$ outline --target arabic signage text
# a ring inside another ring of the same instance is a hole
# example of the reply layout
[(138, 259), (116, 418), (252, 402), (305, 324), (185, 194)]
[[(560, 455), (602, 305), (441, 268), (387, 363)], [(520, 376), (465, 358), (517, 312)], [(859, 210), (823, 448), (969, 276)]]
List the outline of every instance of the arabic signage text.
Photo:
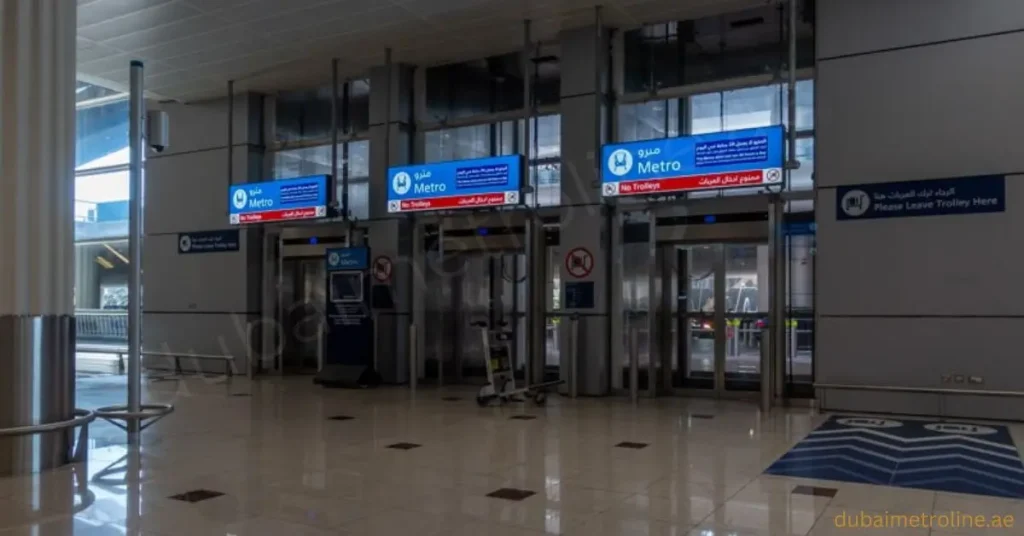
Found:
[(492, 207), (519, 204), (522, 175), (521, 155), (498, 157), (396, 167), (390, 168), (388, 175), (388, 213)]
[(183, 254), (225, 252), (238, 251), (240, 246), (240, 233), (236, 228), (231, 230), (178, 233), (178, 253)]
[(701, 135), (608, 145), (602, 146), (602, 195), (607, 197), (637, 195), (650, 195), (684, 191), (757, 186), (782, 183), (784, 156), (783, 130), (781, 126), (774, 126)]
[(327, 216), (328, 194), (331, 181), (328, 175), (313, 176), (256, 183), (251, 183), (232, 186), (229, 191), (229, 219), (231, 224), (261, 223), (322, 218)]
[(1005, 212), (1005, 177), (1001, 175), (984, 176), (845, 186), (836, 189), (836, 214), (838, 220), (849, 220), (984, 213)]

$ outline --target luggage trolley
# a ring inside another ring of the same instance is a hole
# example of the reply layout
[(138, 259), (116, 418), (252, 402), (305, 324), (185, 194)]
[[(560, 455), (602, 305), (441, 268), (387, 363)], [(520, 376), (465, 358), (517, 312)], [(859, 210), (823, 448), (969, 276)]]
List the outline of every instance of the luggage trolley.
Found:
[(477, 397), (477, 404), (483, 407), (496, 400), (501, 404), (525, 401), (520, 395), (531, 398), (536, 405), (544, 405), (547, 397), (547, 388), (563, 384), (564, 379), (521, 388), (515, 386), (514, 367), (510, 345), (513, 332), (505, 329), (507, 322), (500, 322), (497, 328), (491, 329), (486, 321), (472, 322), (473, 326), (480, 328), (484, 351), (488, 384), (480, 388)]

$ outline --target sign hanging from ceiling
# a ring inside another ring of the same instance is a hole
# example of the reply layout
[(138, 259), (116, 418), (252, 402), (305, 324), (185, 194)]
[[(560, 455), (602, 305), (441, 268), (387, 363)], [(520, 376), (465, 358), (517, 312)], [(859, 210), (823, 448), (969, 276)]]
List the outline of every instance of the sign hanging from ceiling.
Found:
[(388, 169), (388, 213), (467, 209), (515, 205), (520, 202), (522, 179), (522, 159), (519, 155), (395, 167)]
[(653, 195), (687, 191), (772, 185), (781, 185), (783, 180), (784, 150), (784, 134), (781, 125), (700, 135), (607, 145), (602, 147), (602, 195), (606, 197), (641, 195)]
[(229, 193), (229, 220), (231, 224), (265, 223), (323, 218), (327, 216), (327, 208), (329, 200), (330, 176), (324, 175), (311, 176), (257, 183), (250, 183), (231, 186)]

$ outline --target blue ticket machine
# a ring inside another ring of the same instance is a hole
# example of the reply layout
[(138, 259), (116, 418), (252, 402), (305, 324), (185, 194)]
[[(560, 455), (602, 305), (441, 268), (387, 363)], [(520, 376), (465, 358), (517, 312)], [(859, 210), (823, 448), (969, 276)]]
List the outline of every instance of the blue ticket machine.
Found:
[(364, 247), (327, 249), (326, 256), (327, 295), (325, 304), (324, 351), (323, 368), (319, 371), (314, 381), (319, 384), (331, 387), (366, 387), (379, 385), (381, 380), (374, 366), (373, 359), (374, 332), (369, 273), (369, 249)]

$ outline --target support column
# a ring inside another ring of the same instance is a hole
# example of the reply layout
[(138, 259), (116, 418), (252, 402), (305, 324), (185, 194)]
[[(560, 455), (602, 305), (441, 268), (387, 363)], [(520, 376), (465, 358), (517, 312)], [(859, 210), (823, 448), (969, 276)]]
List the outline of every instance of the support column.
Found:
[[(73, 212), (75, 121), (74, 94), (76, 82), (76, 3), (63, 0), (3, 0), (0, 4), (0, 202), (0, 429), (72, 420), (75, 400), (74, 328), (73, 305), (74, 233)], [(0, 476), (51, 469), (68, 463), (72, 432), (67, 430), (31, 436), (0, 438)]]
[[(598, 25), (564, 32), (560, 35), (563, 74), (561, 88), (561, 179), (562, 201), (559, 256), (553, 262), (559, 262), (562, 286), (562, 302), (564, 313), (579, 313), (578, 360), (577, 367), (579, 395), (603, 395), (609, 392), (609, 348), (620, 341), (610, 341), (609, 293), (609, 223), (599, 191), (598, 160), (600, 145), (604, 143), (607, 121), (606, 97), (607, 93), (608, 31)], [(563, 364), (570, 361), (569, 331), (563, 328), (560, 332), (560, 345)]]
[(412, 230), (406, 215), (396, 216), (387, 212), (387, 168), (412, 162), (412, 99), (413, 68), (407, 65), (394, 64), (373, 67), (370, 72), (370, 138), (369, 233), (369, 242), (373, 259), (388, 258), (393, 270), (386, 281), (375, 279), (372, 284), (389, 288), (395, 305), (391, 310), (383, 309), (375, 305), (378, 319), (378, 371), (386, 383), (403, 383), (408, 381), (408, 334), (412, 316), (413, 248)]

